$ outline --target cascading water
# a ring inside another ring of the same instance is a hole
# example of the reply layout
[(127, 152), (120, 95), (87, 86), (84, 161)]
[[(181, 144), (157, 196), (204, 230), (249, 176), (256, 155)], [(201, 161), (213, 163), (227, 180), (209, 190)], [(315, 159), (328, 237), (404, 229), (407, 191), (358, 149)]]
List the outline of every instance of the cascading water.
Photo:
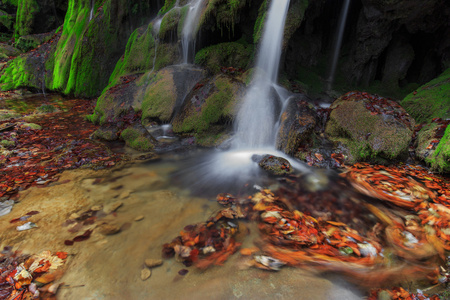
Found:
[(350, 0), (344, 0), (340, 15), (335, 42), (333, 49), (332, 57), (329, 74), (327, 81), (327, 90), (331, 90), (334, 82), (337, 65), (341, 47), (346, 22), (349, 8), (350, 4)]
[(275, 107), (273, 99), (270, 95), (277, 80), (285, 22), (290, 0), (277, 0), (272, 1), (265, 26), (257, 62), (254, 80), (244, 99), (242, 106), (239, 110), (236, 123), (236, 134), (233, 146), (238, 149), (253, 149), (273, 146), (275, 141)]
[(195, 54), (195, 38), (197, 31), (197, 27), (199, 23), (199, 17), (203, 6), (204, 0), (191, 0), (187, 5), (189, 6), (188, 10), (183, 27), (181, 40), (182, 48), (182, 55), (184, 64), (193, 63)]
[(95, 1), (96, 0), (91, 0), (91, 7), (89, 19), (89, 22), (92, 20), (94, 11)]

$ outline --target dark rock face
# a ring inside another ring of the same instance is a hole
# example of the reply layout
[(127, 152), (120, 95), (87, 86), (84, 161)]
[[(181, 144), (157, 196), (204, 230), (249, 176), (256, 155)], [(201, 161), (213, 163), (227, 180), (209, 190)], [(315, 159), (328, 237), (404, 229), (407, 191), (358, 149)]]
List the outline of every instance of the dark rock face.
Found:
[(290, 155), (294, 155), (302, 144), (304, 145), (309, 142), (314, 129), (317, 124), (317, 117), (315, 111), (311, 108), (309, 103), (304, 100), (305, 97), (297, 96), (289, 99), (289, 101), (285, 110), (281, 115), (280, 128), (277, 136), (276, 147), (282, 151)]
[(395, 102), (378, 96), (365, 93), (354, 92), (350, 92), (341, 97), (333, 103), (330, 118), (327, 124), (325, 133), (329, 139), (347, 149), (347, 162), (353, 163), (359, 161), (365, 161), (389, 160), (406, 156), (409, 144), (412, 138), (414, 126), (414, 121), (406, 112), (402, 107)]
[(257, 162), (260, 167), (271, 174), (274, 175), (278, 176), (283, 175), (287, 175), (293, 173), (293, 169), (289, 161), (281, 157), (274, 156), (270, 155), (254, 155), (252, 158), (253, 161)]

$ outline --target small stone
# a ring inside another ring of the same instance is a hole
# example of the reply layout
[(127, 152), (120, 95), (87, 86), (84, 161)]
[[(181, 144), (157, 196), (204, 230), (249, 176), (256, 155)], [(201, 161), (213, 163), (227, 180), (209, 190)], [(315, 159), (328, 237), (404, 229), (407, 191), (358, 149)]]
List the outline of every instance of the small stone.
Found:
[(117, 233), (121, 230), (120, 229), (117, 225), (111, 224), (104, 224), (100, 226), (99, 231), (104, 235), (112, 235)]
[(91, 211), (99, 211), (103, 208), (99, 205), (96, 205), (91, 207)]
[(144, 216), (142, 215), (138, 216), (133, 220), (136, 221), (140, 221), (144, 219)]
[(130, 192), (131, 191), (127, 190), (123, 192), (119, 195), (120, 200), (121, 199), (125, 199), (129, 197), (130, 196)]
[(74, 213), (70, 215), (69, 219), (74, 220), (80, 218), (80, 215), (76, 213)]
[(141, 270), (141, 280), (145, 281), (146, 280), (151, 276), (151, 270), (147, 268), (145, 268)]
[(388, 291), (383, 290), (378, 293), (378, 300), (391, 300), (392, 298)]
[(124, 202), (119, 201), (115, 202), (111, 204), (106, 207), (105, 206), (104, 212), (107, 214), (114, 212), (120, 207), (124, 204), (122, 203)]
[(145, 259), (145, 265), (149, 268), (151, 268), (159, 266), (163, 264), (163, 263), (162, 259)]

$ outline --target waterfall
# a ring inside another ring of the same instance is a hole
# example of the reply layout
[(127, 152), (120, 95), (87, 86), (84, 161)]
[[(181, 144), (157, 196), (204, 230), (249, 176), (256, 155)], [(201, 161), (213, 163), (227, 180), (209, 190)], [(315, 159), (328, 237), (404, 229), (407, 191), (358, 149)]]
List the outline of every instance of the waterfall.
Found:
[(255, 72), (255, 77), (251, 86), (246, 94), (242, 105), (238, 112), (236, 120), (236, 135), (233, 144), (234, 148), (242, 149), (249, 148), (273, 147), (275, 140), (275, 125), (276, 121), (274, 100), (271, 94), (275, 93), (274, 85), (276, 84), (280, 60), (285, 21), (289, 5), (289, 0), (272, 0), (265, 25), (257, 61)]
[(193, 63), (195, 55), (195, 37), (197, 32), (197, 28), (199, 23), (200, 12), (201, 12), (203, 6), (204, 0), (193, 0), (188, 3), (189, 7), (185, 19), (183, 26), (181, 41), (182, 47), (182, 55), (184, 64)]
[(95, 4), (95, 0), (91, 0), (91, 7), (89, 19), (89, 23), (92, 19), (93, 17), (94, 8)]
[(335, 39), (335, 43), (333, 49), (332, 57), (329, 74), (327, 81), (327, 90), (331, 90), (332, 86), (334, 82), (337, 65), (343, 37), (347, 17), (350, 4), (350, 0), (344, 0), (340, 15), (336, 38)]

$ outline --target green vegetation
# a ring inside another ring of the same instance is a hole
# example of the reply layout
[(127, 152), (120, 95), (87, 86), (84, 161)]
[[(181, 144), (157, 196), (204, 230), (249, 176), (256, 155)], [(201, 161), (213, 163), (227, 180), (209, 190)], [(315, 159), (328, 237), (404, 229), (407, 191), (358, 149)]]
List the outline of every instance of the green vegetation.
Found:
[(55, 106), (54, 106), (50, 104), (45, 104), (41, 105), (41, 106), (37, 108), (37, 111), (41, 113), (51, 113), (55, 111), (56, 111), (56, 110)]
[(450, 67), (438, 77), (423, 85), (415, 91), (411, 93), (402, 100), (401, 104), (405, 109), (416, 121), (418, 123), (430, 122), (432, 119), (437, 117), (445, 119), (450, 118)]
[(213, 18), (217, 21), (213, 30), (220, 30), (222, 36), (225, 28), (230, 32), (234, 32), (234, 28), (238, 12), (247, 4), (247, 0), (209, 0), (206, 8), (203, 13), (200, 17), (199, 27), (206, 23), (210, 18)]
[(268, 8), (268, 0), (264, 0), (262, 4), (259, 9), (258, 17), (256, 21), (254, 26), (253, 41), (255, 45), (259, 43), (262, 33), (266, 17), (266, 15)]
[(425, 161), (430, 164), (431, 168), (436, 171), (441, 172), (450, 172), (450, 126), (448, 126), (443, 137), (441, 139), (434, 153), (430, 157), (426, 157)]
[(27, 35), (32, 33), (32, 28), (34, 20), (34, 16), (40, 9), (38, 4), (36, 0), (21, 0), (18, 4), (17, 14), (16, 15), (15, 34), (15, 38), (19, 38), (21, 36)]
[(1, 140), (0, 143), (3, 147), (8, 147), (6, 148), (13, 147), (15, 146), (15, 142), (14, 141), (6, 140)]
[[(163, 18), (161, 22), (159, 34), (160, 39), (164, 40), (169, 38), (171, 36), (178, 32), (179, 25), (181, 16), (181, 10), (182, 9), (178, 8), (177, 9), (173, 9), (168, 12)], [(186, 6), (185, 12), (187, 8), (188, 9)]]
[(164, 122), (170, 121), (177, 96), (176, 92), (176, 88), (174, 84), (173, 74), (168, 69), (163, 69), (152, 76), (150, 83), (145, 91), (142, 102), (142, 120), (150, 118), (157, 118)]
[(176, 2), (176, 0), (165, 0), (165, 3), (158, 13), (158, 16), (161, 16), (165, 14), (172, 9), (174, 5)]
[(248, 67), (253, 51), (253, 46), (244, 43), (234, 42), (229, 43), (223, 43), (211, 46), (204, 48), (197, 53), (195, 57), (195, 63), (203, 66), (209, 69), (213, 73), (219, 73), (222, 66), (229, 67), (241, 68), (245, 69)]
[[(224, 75), (220, 75), (215, 77), (212, 84), (214, 85), (210, 90), (210, 94), (204, 99), (203, 103), (196, 105), (192, 105), (183, 111), (181, 119), (176, 119), (173, 126), (175, 132), (190, 132), (201, 133), (209, 130), (211, 126), (217, 123), (222, 119), (231, 119), (234, 114), (237, 100), (238, 102), (240, 83), (234, 79)], [(209, 89), (208, 87), (205, 91)]]
[(154, 147), (150, 140), (141, 134), (140, 131), (132, 127), (129, 127), (122, 131), (121, 136), (121, 138), (125, 141), (126, 145), (136, 150), (141, 151), (151, 151)]

